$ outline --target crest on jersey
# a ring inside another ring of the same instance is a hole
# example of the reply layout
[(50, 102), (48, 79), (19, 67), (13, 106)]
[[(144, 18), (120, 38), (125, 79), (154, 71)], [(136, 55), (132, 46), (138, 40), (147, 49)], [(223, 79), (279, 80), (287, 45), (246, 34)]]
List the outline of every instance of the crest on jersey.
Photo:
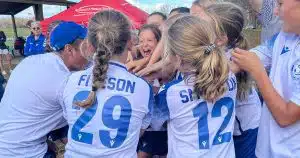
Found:
[(300, 59), (297, 59), (292, 66), (291, 73), (293, 79), (296, 80), (300, 80)]

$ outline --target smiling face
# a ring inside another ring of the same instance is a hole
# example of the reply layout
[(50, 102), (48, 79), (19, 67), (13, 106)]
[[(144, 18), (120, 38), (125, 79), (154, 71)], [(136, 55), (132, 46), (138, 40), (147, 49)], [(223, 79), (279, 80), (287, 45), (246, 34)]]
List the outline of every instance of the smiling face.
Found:
[(155, 34), (149, 29), (147, 29), (140, 32), (139, 37), (139, 49), (141, 53), (142, 56), (145, 57), (151, 56), (158, 43), (157, 38), (156, 40)]

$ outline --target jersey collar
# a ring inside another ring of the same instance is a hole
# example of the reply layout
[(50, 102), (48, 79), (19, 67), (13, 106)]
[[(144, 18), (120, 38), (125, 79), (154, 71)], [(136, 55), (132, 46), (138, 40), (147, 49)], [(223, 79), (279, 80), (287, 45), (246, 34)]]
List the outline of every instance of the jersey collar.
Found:
[(119, 61), (110, 60), (109, 63), (111, 65), (113, 65), (121, 68), (126, 70), (127, 72), (127, 70), (126, 66), (122, 63), (118, 62)]

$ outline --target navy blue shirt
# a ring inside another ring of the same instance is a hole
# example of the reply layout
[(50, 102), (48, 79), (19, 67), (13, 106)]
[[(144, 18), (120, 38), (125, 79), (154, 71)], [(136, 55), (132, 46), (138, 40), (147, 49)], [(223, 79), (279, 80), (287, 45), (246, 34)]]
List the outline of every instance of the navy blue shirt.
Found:
[(36, 41), (34, 35), (32, 35), (28, 36), (26, 42), (25, 46), (24, 53), (25, 56), (29, 56), (39, 54), (43, 54), (45, 51), (45, 44), (46, 40), (45, 36), (41, 34), (37, 40)]

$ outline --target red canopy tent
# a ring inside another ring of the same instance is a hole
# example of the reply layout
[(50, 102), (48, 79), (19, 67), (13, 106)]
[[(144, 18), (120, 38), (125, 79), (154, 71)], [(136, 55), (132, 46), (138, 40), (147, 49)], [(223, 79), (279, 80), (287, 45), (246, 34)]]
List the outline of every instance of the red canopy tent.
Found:
[(103, 9), (114, 9), (123, 13), (130, 19), (132, 23), (135, 28), (139, 28), (142, 24), (144, 24), (148, 15), (147, 13), (132, 5), (124, 0), (82, 0), (82, 1), (66, 10), (58, 14), (46, 19), (45, 20), (41, 22), (43, 32), (46, 32), (47, 29), (49, 24), (54, 21), (58, 20), (71, 21), (87, 26), (89, 20), (91, 16)]

